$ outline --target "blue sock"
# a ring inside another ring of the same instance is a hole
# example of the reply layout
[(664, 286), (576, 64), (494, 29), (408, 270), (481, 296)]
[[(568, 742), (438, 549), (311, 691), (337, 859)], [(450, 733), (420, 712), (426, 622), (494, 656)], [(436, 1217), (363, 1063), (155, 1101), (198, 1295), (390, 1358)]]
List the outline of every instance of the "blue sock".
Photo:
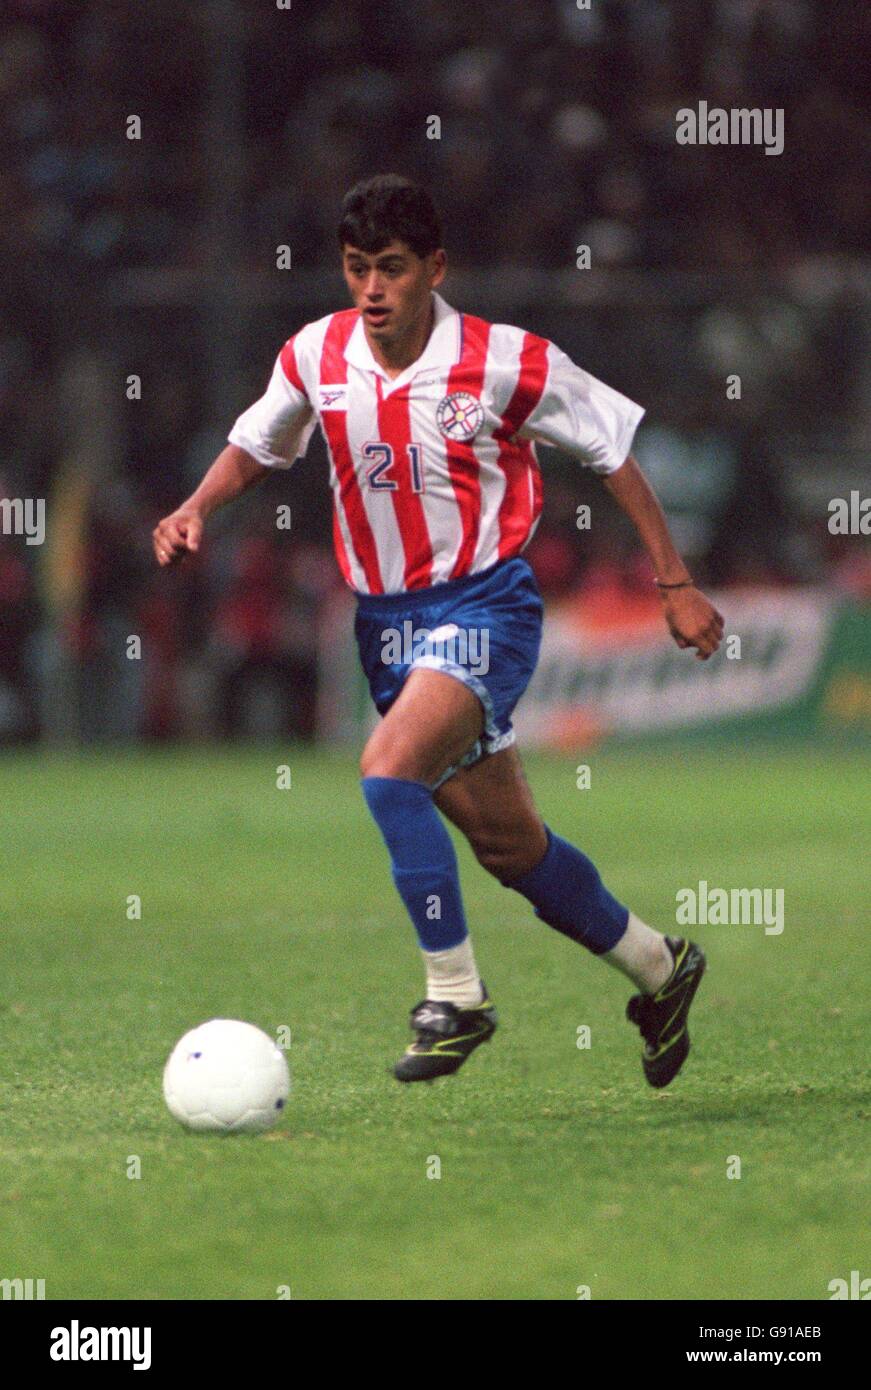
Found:
[(368, 806), (381, 831), (390, 855), (393, 879), (414, 924), (422, 949), (432, 952), (441, 951), (460, 944), (468, 934), (461, 896), (456, 855), (452, 841), (436, 809), (430, 789), (420, 783), (396, 778), (364, 777), (361, 784)]
[(531, 871), (505, 885), (523, 894), (533, 905), (537, 916), (546, 923), (598, 955), (611, 950), (625, 933), (628, 920), (628, 909), (620, 904), (605, 887), (595, 866), (582, 852), (545, 827), (549, 846), (544, 857)]

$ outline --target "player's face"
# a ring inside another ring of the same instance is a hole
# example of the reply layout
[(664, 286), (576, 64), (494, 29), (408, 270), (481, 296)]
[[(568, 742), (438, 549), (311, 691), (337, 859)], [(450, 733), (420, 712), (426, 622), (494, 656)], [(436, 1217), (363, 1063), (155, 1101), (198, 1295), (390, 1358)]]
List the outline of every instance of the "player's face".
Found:
[(398, 342), (415, 329), (429, 312), (431, 291), (442, 281), (445, 271), (445, 253), (441, 249), (421, 258), (403, 242), (394, 240), (384, 249), (371, 255), (347, 244), (343, 250), (343, 273), (354, 303), (363, 315), (367, 336), (386, 347), (393, 342)]

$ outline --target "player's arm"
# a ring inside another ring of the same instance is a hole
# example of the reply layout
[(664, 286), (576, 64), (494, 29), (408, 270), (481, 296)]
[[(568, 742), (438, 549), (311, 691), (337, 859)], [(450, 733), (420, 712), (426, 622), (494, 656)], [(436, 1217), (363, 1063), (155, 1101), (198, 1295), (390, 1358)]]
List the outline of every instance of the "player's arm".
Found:
[(230, 433), (228, 444), (212, 465), (196, 490), (179, 508), (160, 522), (153, 532), (153, 548), (159, 564), (164, 567), (199, 548), (205, 521), (214, 510), (236, 498), (263, 480), (271, 471), (290, 467), (305, 451), (315, 424), (314, 414), (298, 371), (293, 338), (285, 346), (275, 362), (265, 393), (237, 419)]
[(652, 562), (659, 585), (678, 585), (683, 587), (659, 587), (666, 621), (678, 647), (695, 648), (698, 659), (707, 660), (718, 648), (724, 632), (724, 619), (708, 600), (693, 584), (687, 569), (673, 543), (661, 505), (634, 457), (630, 454), (619, 468), (603, 476), (604, 485), (633, 524)]
[(235, 444), (228, 444), (208, 470), (196, 490), (179, 508), (159, 522), (153, 533), (153, 549), (159, 564), (164, 567), (179, 559), (187, 552), (196, 552), (199, 547), (205, 522), (208, 516), (219, 507), (235, 499), (264, 479), (270, 471), (269, 467), (262, 465), (243, 449)]
[(671, 539), (663, 510), (631, 452), (632, 439), (644, 412), (641, 407), (573, 363), (563, 351), (544, 339), (545, 344), (547, 373), (541, 394), (520, 430), (520, 435), (566, 450), (603, 478), (606, 486), (633, 524), (653, 563), (659, 584), (679, 584), (686, 587), (660, 589), (666, 621), (679, 647), (695, 647), (698, 658), (707, 659), (716, 651), (723, 634), (723, 618), (694, 586)]

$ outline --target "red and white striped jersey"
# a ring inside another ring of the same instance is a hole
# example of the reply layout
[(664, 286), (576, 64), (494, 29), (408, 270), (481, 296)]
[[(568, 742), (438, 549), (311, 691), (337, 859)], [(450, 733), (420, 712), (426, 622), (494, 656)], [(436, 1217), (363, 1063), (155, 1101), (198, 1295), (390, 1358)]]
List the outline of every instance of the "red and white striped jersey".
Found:
[(266, 467), (288, 467), (304, 453), (318, 419), (329, 450), (334, 501), (333, 533), (338, 563), (349, 586), (362, 593), (393, 593), (422, 588), (484, 570), (521, 552), (535, 531), (542, 505), (542, 485), (534, 441), (558, 446), (601, 475), (615, 471), (627, 457), (643, 409), (577, 366), (553, 342), (523, 330), (457, 312), (434, 293), (434, 325), (423, 354), (392, 381), (373, 357), (358, 310), (339, 311), (304, 326), (281, 350), (265, 394), (238, 418), (228, 438)]

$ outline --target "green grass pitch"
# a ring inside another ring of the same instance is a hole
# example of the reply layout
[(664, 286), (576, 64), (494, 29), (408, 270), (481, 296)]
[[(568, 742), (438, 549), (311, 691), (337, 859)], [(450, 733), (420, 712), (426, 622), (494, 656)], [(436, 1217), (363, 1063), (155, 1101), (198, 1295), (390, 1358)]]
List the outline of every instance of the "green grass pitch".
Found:
[[(45, 1278), (47, 1298), (273, 1299), (284, 1285), (295, 1299), (576, 1299), (582, 1285), (597, 1299), (828, 1298), (828, 1281), (869, 1267), (861, 1213), (866, 1209), (867, 1066), (866, 775), (855, 750), (672, 746), (654, 753), (627, 749), (589, 753), (592, 787), (577, 790), (573, 758), (529, 757), (526, 766), (545, 819), (597, 860), (610, 887), (650, 922), (674, 931), (675, 891), (698, 884), (785, 888), (786, 928), (779, 937), (752, 926), (698, 927), (710, 966), (692, 1013), (694, 1052), (669, 1090), (655, 1094), (641, 1079), (638, 1034), (622, 1018), (630, 982), (536, 921), (526, 902), (487, 877), (460, 847), (464, 892), (480, 965), (502, 1016), (501, 1029), (456, 1078), (428, 1087), (398, 1087), (387, 1068), (407, 1041), (406, 1012), (421, 996), (421, 970), (412, 931), (394, 894), (381, 841), (365, 813), (353, 757), (300, 750), (181, 751), (68, 757), (6, 752), (0, 767), (0, 822), (4, 859), (0, 889), (0, 1278)], [(181, 1032), (214, 1015), (291, 1028), (292, 1096), (282, 1124), (272, 1135), (223, 1138), (185, 1134), (163, 1109), (161, 1067)], [(292, 788), (277, 790), (276, 767), (291, 765)], [(127, 920), (127, 898), (141, 895), (142, 920)], [(577, 1048), (578, 1026), (591, 1028), (591, 1048)], [(726, 1178), (730, 1156), (741, 1158), (741, 1179)], [(127, 1177), (130, 1156), (141, 1159), (141, 1178)]]

